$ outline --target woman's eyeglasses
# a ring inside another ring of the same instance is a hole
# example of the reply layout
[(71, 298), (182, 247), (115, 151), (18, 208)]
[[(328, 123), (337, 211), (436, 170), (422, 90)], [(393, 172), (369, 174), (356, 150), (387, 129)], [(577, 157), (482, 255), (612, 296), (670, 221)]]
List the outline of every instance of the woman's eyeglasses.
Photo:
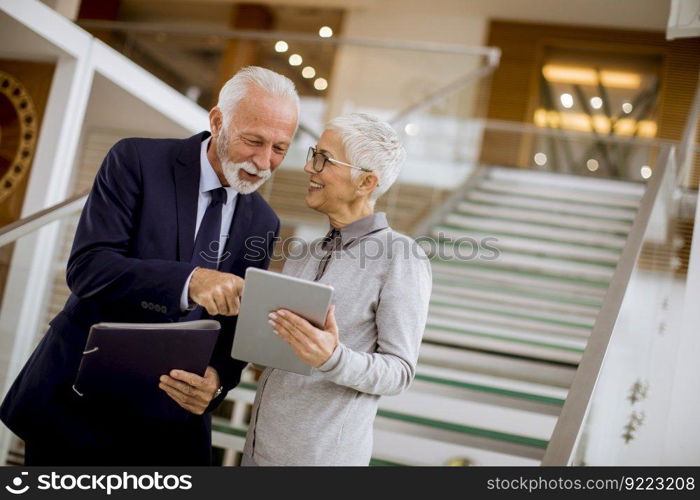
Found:
[(318, 173), (322, 172), (325, 167), (327, 162), (329, 162), (345, 166), (367, 172), (372, 172), (372, 170), (363, 167), (359, 167), (333, 159), (318, 151), (313, 147), (309, 147), (306, 160), (307, 163), (311, 162), (314, 171)]

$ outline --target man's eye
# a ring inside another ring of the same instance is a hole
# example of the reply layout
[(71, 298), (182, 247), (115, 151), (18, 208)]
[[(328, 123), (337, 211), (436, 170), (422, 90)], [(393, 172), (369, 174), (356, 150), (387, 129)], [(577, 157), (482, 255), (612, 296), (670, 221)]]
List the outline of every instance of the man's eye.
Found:
[(260, 141), (244, 138), (244, 142), (249, 145), (254, 146), (260, 146), (262, 143)]
[(281, 154), (285, 154), (287, 149), (279, 147), (275, 147), (274, 149), (276, 153)]

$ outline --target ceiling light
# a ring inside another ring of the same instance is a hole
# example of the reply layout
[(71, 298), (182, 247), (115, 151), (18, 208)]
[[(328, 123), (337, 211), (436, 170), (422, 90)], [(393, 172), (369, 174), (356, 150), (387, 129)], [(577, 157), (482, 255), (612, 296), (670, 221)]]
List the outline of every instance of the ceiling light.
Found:
[(586, 165), (589, 171), (594, 172), (599, 168), (599, 163), (597, 160), (593, 159), (589, 159), (588, 161), (587, 159)]
[(298, 54), (292, 54), (289, 58), (288, 60), (290, 65), (294, 66), (298, 66), (302, 64), (303, 60), (301, 56)]
[(649, 179), (652, 175), (652, 170), (649, 166), (645, 165), (641, 167), (640, 172), (641, 176), (645, 179)]
[(277, 41), (275, 45), (275, 51), (279, 53), (283, 53), (287, 51), (289, 47), (288, 46), (287, 42), (283, 41)]
[(534, 155), (534, 162), (539, 166), (544, 166), (547, 161), (547, 155), (541, 152), (539, 152)]
[(314, 88), (318, 90), (324, 90), (328, 87), (328, 83), (326, 79), (322, 78), (317, 78), (314, 82)]
[(590, 104), (593, 109), (599, 109), (602, 107), (603, 103), (602, 99), (597, 96), (590, 99)]
[(560, 95), (560, 100), (563, 107), (569, 109), (573, 107), (574, 102), (573, 97), (571, 94), (565, 93)]
[(302, 75), (303, 77), (308, 79), (313, 78), (316, 74), (316, 72), (314, 68), (310, 66), (305, 66), (302, 71)]
[(417, 124), (413, 123), (409, 123), (405, 125), (404, 129), (407, 135), (412, 136), (416, 136), (419, 132), (419, 127)]
[(328, 38), (332, 37), (333, 33), (333, 31), (330, 27), (326, 26), (324, 26), (319, 29), (319, 36), (323, 38)]

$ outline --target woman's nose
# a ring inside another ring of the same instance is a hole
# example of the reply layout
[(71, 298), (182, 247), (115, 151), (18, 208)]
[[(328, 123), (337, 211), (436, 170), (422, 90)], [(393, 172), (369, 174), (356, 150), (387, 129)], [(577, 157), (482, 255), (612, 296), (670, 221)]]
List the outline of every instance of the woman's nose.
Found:
[(307, 173), (311, 174), (315, 174), (316, 173), (312, 166), (313, 160), (312, 158), (311, 160), (307, 161), (304, 166), (304, 171)]

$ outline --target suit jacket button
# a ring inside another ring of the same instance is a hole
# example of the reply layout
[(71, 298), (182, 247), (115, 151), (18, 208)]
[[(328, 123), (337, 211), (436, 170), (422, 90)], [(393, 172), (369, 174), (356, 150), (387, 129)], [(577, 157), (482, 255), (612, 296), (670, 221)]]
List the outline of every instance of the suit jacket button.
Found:
[(152, 303), (148, 303), (148, 308), (149, 310), (153, 310), (155, 307), (156, 306)]
[(145, 309), (148, 307), (148, 303), (146, 301), (142, 301), (141, 303), (141, 307)]

